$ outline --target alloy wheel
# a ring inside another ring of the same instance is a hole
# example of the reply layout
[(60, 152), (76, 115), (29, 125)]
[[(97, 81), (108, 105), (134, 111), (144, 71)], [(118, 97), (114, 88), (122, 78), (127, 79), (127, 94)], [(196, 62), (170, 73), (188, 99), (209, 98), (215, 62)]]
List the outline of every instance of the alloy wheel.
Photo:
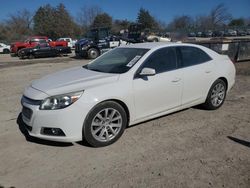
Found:
[(211, 101), (212, 105), (216, 107), (220, 106), (223, 101), (224, 101), (225, 95), (225, 86), (221, 83), (217, 83), (219, 84), (216, 84), (212, 90), (211, 97)]
[(97, 140), (101, 142), (108, 142), (116, 137), (120, 131), (122, 126), (122, 117), (120, 113), (120, 112), (113, 108), (105, 108), (96, 114), (92, 121), (91, 126), (91, 132), (93, 137)]

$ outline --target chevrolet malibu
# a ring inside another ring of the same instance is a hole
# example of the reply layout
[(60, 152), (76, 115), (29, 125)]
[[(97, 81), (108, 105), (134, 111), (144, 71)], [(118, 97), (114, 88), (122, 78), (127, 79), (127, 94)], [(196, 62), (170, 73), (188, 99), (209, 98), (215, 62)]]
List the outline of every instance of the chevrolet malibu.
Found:
[(94, 147), (98, 147), (110, 145), (119, 139), (123, 133), (126, 127), (141, 122), (187, 108), (201, 104), (205, 108), (209, 110), (214, 110), (221, 107), (229, 90), (231, 89), (235, 81), (235, 68), (233, 64), (227, 56), (221, 55), (205, 47), (191, 44), (169, 43), (142, 43), (118, 47), (104, 54), (95, 60), (86, 65), (65, 70), (44, 77), (38, 80), (32, 82), (30, 86), (25, 89), (21, 102), (23, 107), (22, 112), (22, 119), (30, 135), (38, 138), (55, 141), (66, 142), (72, 142), (79, 141), (83, 139)]

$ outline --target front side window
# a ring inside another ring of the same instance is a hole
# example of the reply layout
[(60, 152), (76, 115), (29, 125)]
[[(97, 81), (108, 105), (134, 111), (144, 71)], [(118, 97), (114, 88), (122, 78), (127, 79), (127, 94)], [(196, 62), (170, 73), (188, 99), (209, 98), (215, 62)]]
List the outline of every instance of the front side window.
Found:
[(211, 57), (202, 50), (198, 48), (194, 47), (186, 46), (180, 46), (182, 47), (178, 47), (180, 51), (182, 58), (182, 67), (186, 67), (203, 63), (211, 60)]
[(131, 67), (135, 65), (138, 61), (149, 49), (135, 48), (116, 48), (106, 53), (91, 63), (85, 66), (84, 67), (84, 68), (95, 71), (109, 73), (124, 73), (128, 71)]
[(143, 66), (144, 67), (151, 68), (155, 69), (156, 73), (160, 73), (173, 70), (177, 68), (176, 57), (175, 48), (169, 47), (167, 48), (163, 48), (158, 50), (151, 55), (146, 61)]

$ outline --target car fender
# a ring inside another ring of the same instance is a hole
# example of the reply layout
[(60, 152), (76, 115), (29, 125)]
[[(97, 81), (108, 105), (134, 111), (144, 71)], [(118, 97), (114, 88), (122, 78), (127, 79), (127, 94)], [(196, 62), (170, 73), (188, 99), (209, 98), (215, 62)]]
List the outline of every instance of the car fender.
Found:
[(134, 105), (132, 91), (132, 87), (127, 84), (125, 85), (126, 82), (114, 82), (116, 83), (104, 84), (104, 85), (100, 87), (100, 86), (92, 88), (89, 88), (85, 90), (81, 98), (81, 102), (86, 105), (90, 105), (90, 110), (100, 103), (104, 102), (105, 101), (119, 101), (123, 103), (127, 107), (130, 119), (130, 124), (132, 123), (135, 118), (134, 113), (135, 115), (135, 110)]

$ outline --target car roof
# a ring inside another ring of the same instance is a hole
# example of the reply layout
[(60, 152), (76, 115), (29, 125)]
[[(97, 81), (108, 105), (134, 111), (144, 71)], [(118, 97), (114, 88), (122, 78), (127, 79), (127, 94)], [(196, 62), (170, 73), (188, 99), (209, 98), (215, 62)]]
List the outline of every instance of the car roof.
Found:
[(192, 46), (201, 48), (199, 47), (201, 46), (197, 45), (188, 43), (174, 42), (148, 42), (146, 43), (139, 43), (124, 45), (122, 45), (119, 47), (134, 48), (151, 49), (156, 49), (164, 47), (179, 46)]
[(126, 45), (122, 45), (118, 48), (137, 48), (153, 50), (153, 51), (164, 47), (184, 46), (196, 47), (203, 50), (204, 51), (210, 55), (210, 56), (215, 57), (219, 56), (220, 55), (216, 52), (204, 46), (199, 45), (195, 44), (188, 43), (174, 42), (149, 42), (145, 43), (139, 43)]

